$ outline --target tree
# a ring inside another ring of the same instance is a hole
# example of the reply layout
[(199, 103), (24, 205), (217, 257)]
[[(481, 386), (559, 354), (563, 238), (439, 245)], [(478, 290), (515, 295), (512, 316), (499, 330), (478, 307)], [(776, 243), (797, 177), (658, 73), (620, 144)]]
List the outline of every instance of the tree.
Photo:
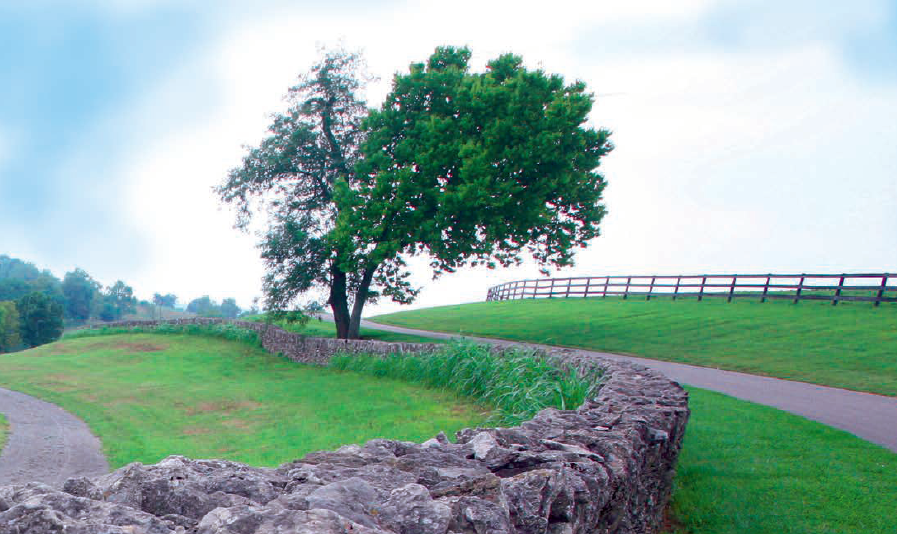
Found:
[(61, 304), (64, 300), (61, 288), (61, 282), (48, 270), (39, 270), (34, 264), (4, 255), (0, 255), (0, 301), (17, 300), (30, 292), (37, 291), (48, 295)]
[(98, 315), (103, 321), (114, 321), (120, 319), (123, 315), (134, 312), (137, 300), (133, 295), (133, 289), (120, 280), (108, 287), (101, 300)]
[(177, 302), (177, 296), (174, 294), (168, 293), (170, 294), (163, 295), (159, 293), (155, 293), (153, 299), (154, 304), (161, 307), (174, 308)]
[(83, 269), (77, 268), (73, 271), (65, 274), (62, 284), (62, 291), (65, 298), (65, 310), (68, 318), (77, 321), (86, 321), (90, 316), (94, 301), (100, 294), (101, 284), (95, 280)]
[(236, 303), (235, 298), (228, 298), (223, 300), (220, 306), (220, 311), (222, 316), (226, 318), (234, 319), (241, 313), (241, 309)]
[(20, 318), (20, 331), (22, 343), (29, 348), (52, 342), (60, 338), (63, 330), (63, 323), (64, 313), (63, 306), (55, 300), (40, 292), (32, 292), (22, 297), (16, 304)]
[(326, 287), (339, 338), (357, 338), (363, 305), (383, 295), (403, 304), (412, 301), (419, 291), (409, 284), (405, 258), (417, 254), (429, 255), (435, 276), (469, 265), (506, 266), (520, 263), (526, 251), (544, 268), (572, 265), (573, 251), (598, 235), (605, 209), (600, 203), (605, 182), (597, 170), (601, 158), (612, 149), (607, 131), (590, 129), (585, 124), (594, 100), (580, 81), (566, 86), (562, 77), (525, 69), (520, 58), (509, 54), (490, 61), (486, 73), (469, 72), (470, 50), (442, 46), (424, 63), (412, 64), (408, 73), (395, 76), (390, 93), (379, 110), (368, 110), (356, 94), (363, 84), (357, 55), (339, 51), (327, 53), (289, 93), (290, 109), (275, 116), (267, 137), (244, 157), (242, 166), (232, 170), (218, 192), (222, 201), (238, 207), (237, 226), (245, 228), (253, 212), (252, 200), (259, 199), (269, 214), (269, 226), (259, 246), (267, 268), (264, 284), (268, 309), (284, 308), (315, 286)]
[(220, 306), (207, 295), (193, 300), (187, 305), (186, 310), (188, 312), (207, 317), (222, 317)]
[(9, 301), (0, 302), (0, 353), (9, 352), (15, 349), (21, 345), (20, 326), (20, 317), (15, 302)]

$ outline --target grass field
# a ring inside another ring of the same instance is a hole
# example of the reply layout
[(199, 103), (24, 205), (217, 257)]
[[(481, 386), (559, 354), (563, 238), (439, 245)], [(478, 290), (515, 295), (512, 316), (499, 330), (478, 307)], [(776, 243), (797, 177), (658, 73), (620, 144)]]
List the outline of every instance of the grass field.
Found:
[(488, 302), (425, 309), (379, 316), (373, 321), (399, 326), (600, 350), (759, 374), (893, 396), (897, 394), (897, 306), (884, 305), (878, 308), (866, 303), (843, 303), (836, 307), (813, 302), (802, 302), (797, 305), (782, 301), (762, 303), (751, 301), (685, 300), (597, 298), (579, 299), (570, 298)]
[(679, 461), (672, 509), (680, 527), (677, 533), (702, 534), (799, 534), (890, 534), (897, 523), (897, 455), (845, 432), (775, 409), (746, 402), (697, 388), (689, 388), (692, 412)]
[(488, 417), (487, 409), (451, 394), (393, 380), (302, 365), (270, 355), (249, 344), (201, 336), (142, 334), (129, 334), (71, 339), (0, 357), (0, 385), (54, 402), (82, 418), (103, 442), (105, 455), (114, 468), (132, 461), (152, 463), (172, 454), (233, 459), (257, 465), (276, 465), (311, 452), (380, 437), (422, 441), (443, 430), (450, 434), (458, 429), (479, 424)]

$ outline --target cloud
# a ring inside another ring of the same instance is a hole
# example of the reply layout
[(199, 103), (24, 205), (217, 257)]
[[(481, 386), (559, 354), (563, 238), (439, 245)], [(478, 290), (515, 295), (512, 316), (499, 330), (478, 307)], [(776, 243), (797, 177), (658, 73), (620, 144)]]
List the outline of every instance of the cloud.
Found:
[[(894, 218), (897, 127), (897, 93), (886, 73), (893, 44), (893, 10), (884, 2), (831, 5), (693, 1), (636, 3), (566, 2), (551, 10), (541, 2), (456, 2), (451, 5), (407, 2), (359, 3), (344, 11), (331, 4), (272, 2), (251, 9), (244, 3), (127, 2), (96, 0), (90, 10), (51, 16), (0, 13), (0, 58), (14, 82), (0, 86), (0, 225), (6, 250), (62, 271), (79, 264), (107, 283), (123, 277), (143, 296), (172, 290), (184, 301), (206, 293), (217, 299), (233, 296), (244, 306), (260, 292), (261, 265), (253, 238), (231, 229), (232, 215), (219, 207), (212, 189), (241, 158), (241, 144), (258, 144), (287, 87), (313, 62), (317, 43), (362, 47), (372, 72), (382, 78), (367, 91), (372, 106), (387, 93), (391, 74), (427, 57), (438, 44), (470, 45), (475, 69), (504, 51), (521, 54), (528, 66), (584, 80), (598, 95), (591, 124), (612, 128), (617, 149), (605, 161), (608, 214), (601, 237), (578, 255), (578, 266), (560, 274), (636, 273), (721, 270), (890, 269), (897, 267)], [(416, 259), (416, 283), (424, 287), (419, 307), (483, 299), (487, 287), (511, 279), (539, 276), (531, 262), (516, 270), (468, 269), (433, 282), (425, 260)], [(16, 147), (3, 166), (4, 130)], [(75, 65), (57, 72), (50, 65), (61, 58)], [(385, 302), (367, 313), (397, 308)], [(882, 52), (873, 58), (863, 47)]]

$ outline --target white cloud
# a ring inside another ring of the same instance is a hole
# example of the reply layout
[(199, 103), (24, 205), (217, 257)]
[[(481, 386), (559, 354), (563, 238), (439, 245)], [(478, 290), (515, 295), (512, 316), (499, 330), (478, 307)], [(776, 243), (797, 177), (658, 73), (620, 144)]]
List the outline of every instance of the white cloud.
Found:
[[(252, 239), (231, 229), (232, 215), (219, 209), (211, 189), (241, 157), (240, 145), (258, 143), (268, 122), (266, 114), (280, 108), (285, 90), (314, 60), (316, 43), (331, 43), (342, 37), (349, 48), (363, 46), (371, 71), (383, 79), (368, 91), (374, 104), (386, 93), (391, 74), (423, 59), (439, 44), (468, 44), (478, 65), (507, 50), (523, 55), (528, 64), (581, 79), (600, 94), (592, 123), (612, 128), (618, 149), (606, 159), (608, 217), (603, 227), (604, 236), (578, 255), (578, 267), (568, 272), (581, 274), (799, 269), (896, 269), (897, 259), (893, 213), (897, 206), (897, 192), (891, 178), (897, 170), (897, 126), (888, 118), (897, 116), (897, 95), (892, 87), (871, 87), (853, 80), (840, 64), (837, 52), (816, 39), (779, 49), (646, 53), (621, 59), (582, 53), (577, 36), (646, 16), (643, 4), (582, 2), (567, 9), (544, 9), (544, 4), (464, 2), (451, 5), (409, 3), (373, 12), (335, 14), (301, 9), (236, 21), (198, 58), (143, 97), (125, 120), (145, 125), (177, 111), (184, 94), (209, 93), (209, 112), (184, 122), (179, 132), (141, 139), (119, 180), (131, 184), (126, 201), (135, 224), (151, 237), (151, 261), (131, 281), (140, 292), (173, 291), (187, 299), (207, 293), (218, 299), (235, 295), (243, 306), (258, 293), (262, 271)], [(432, 282), (425, 261), (415, 261), (417, 283), (424, 286), (419, 307), (483, 299), (487, 287), (501, 281), (539, 275), (532, 264), (518, 270), (469, 269)], [(654, 2), (648, 16), (674, 25), (707, 13), (709, 2)], [(397, 308), (385, 303), (369, 309), (369, 313)]]

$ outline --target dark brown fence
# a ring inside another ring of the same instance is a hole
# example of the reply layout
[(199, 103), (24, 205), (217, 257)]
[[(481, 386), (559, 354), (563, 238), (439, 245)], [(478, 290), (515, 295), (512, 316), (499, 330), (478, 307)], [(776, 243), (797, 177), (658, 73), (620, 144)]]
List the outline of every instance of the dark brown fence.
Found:
[(791, 299), (795, 304), (802, 300), (824, 300), (836, 305), (841, 301), (873, 302), (876, 307), (883, 302), (897, 302), (897, 274), (888, 273), (801, 274), (720, 274), (680, 275), (632, 275), (519, 280), (491, 287), (487, 295), (487, 301), (535, 298), (620, 296), (625, 299), (631, 296), (644, 296), (648, 300), (654, 297), (669, 297), (674, 300), (681, 297), (695, 297), (699, 300), (712, 297), (726, 298), (729, 303), (735, 298), (759, 298), (763, 303), (768, 299)]

